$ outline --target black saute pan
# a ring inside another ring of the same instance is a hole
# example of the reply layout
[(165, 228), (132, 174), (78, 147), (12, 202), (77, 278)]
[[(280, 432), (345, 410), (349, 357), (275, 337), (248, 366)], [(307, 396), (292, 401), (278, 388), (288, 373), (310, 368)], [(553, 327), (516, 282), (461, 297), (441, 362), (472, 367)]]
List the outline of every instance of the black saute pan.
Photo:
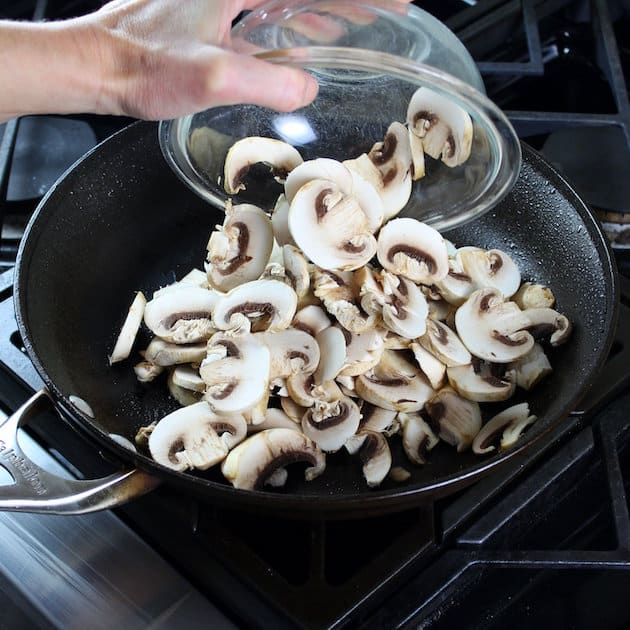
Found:
[[(13, 475), (24, 478), (31, 497), (21, 498), (18, 491), (0, 506), (9, 509), (80, 511), (104, 508), (147, 490), (159, 480), (218, 505), (260, 510), (290, 516), (352, 517), (403, 509), (462, 488), (520, 453), (565, 418), (588, 388), (609, 351), (615, 322), (618, 289), (614, 262), (598, 224), (568, 184), (532, 150), (524, 146), (524, 162), (517, 185), (496, 208), (480, 218), (447, 234), (454, 243), (503, 248), (516, 259), (525, 278), (550, 285), (557, 296), (557, 308), (575, 324), (571, 341), (550, 353), (554, 374), (526, 396), (532, 411), (540, 418), (510, 451), (484, 458), (468, 453), (459, 454), (445, 444), (438, 445), (425, 467), (408, 466), (394, 437), (394, 458), (412, 472), (411, 480), (402, 484), (387, 480), (379, 489), (368, 489), (362, 477), (360, 460), (341, 453), (328, 457), (327, 471), (315, 481), (305, 482), (300, 470), (291, 471), (286, 488), (279, 491), (239, 492), (223, 481), (218, 470), (195, 474), (173, 472), (120, 445), (109, 434), (119, 434), (133, 441), (136, 431), (176, 407), (163, 382), (144, 385), (137, 382), (132, 367), (149, 336), (139, 339), (133, 357), (111, 368), (107, 358), (135, 291), (141, 289), (147, 294), (202, 265), (209, 233), (222, 219), (219, 213), (186, 188), (169, 169), (159, 149), (155, 123), (135, 123), (103, 143), (77, 163), (46, 195), (28, 226), (17, 260), (15, 299), (19, 328), (25, 347), (58, 410), (94, 442), (114, 453), (127, 466), (150, 474), (129, 470), (85, 490), (69, 489), (75, 495), (71, 500), (39, 471), (23, 473), (30, 463), (23, 459), (13, 469)], [(73, 404), (73, 395), (88, 402), (95, 416), (91, 418)], [(24, 420), (44, 394), (40, 392), (13, 424)], [(0, 449), (11, 447), (7, 440), (0, 440)]]

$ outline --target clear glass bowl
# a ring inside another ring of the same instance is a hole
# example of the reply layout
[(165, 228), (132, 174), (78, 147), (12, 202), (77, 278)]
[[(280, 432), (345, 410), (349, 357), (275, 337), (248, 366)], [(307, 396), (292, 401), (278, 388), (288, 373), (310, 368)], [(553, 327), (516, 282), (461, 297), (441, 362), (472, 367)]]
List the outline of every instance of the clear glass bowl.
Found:
[(199, 195), (220, 209), (231, 197), (237, 203), (252, 203), (270, 211), (283, 188), (265, 171), (253, 168), (244, 191), (233, 197), (223, 189), (223, 168), (228, 149), (238, 140), (252, 135), (282, 139), (297, 148), (304, 160), (326, 157), (344, 161), (368, 152), (374, 143), (382, 141), (392, 121), (406, 122), (409, 100), (422, 85), (445, 96), (469, 112), (474, 125), (471, 156), (463, 165), (452, 168), (427, 156), (425, 177), (414, 183), (411, 198), (399, 216), (413, 216), (442, 231), (467, 222), (491, 208), (511, 189), (519, 174), (521, 155), (518, 139), (506, 116), (485, 96), (481, 79), (472, 59), (456, 36), (437, 20), (417, 7), (386, 0), (374, 0), (370, 3), (347, 0), (299, 0), (288, 7), (281, 0), (274, 0), (246, 16), (232, 31), (234, 48), (255, 54), (271, 62), (304, 68), (318, 79), (319, 92), (313, 104), (288, 114), (253, 105), (215, 107), (199, 113), (159, 123), (159, 138), (162, 151), (177, 175)]

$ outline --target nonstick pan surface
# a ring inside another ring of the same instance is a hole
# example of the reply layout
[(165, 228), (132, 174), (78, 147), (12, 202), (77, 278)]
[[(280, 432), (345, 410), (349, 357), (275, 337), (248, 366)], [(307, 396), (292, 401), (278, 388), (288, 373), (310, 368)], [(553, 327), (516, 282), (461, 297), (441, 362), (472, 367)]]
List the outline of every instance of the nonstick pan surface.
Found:
[[(142, 290), (147, 295), (203, 264), (209, 234), (223, 216), (186, 188), (168, 168), (159, 149), (155, 123), (135, 123), (104, 142), (75, 165), (47, 194), (30, 222), (18, 256), (15, 297), (18, 323), (28, 354), (65, 415), (73, 424), (126, 462), (158, 475), (167, 483), (218, 504), (295, 516), (358, 516), (403, 509), (464, 487), (540, 439), (569, 413), (587, 389), (609, 352), (615, 320), (618, 290), (614, 262), (598, 224), (568, 184), (532, 150), (524, 146), (524, 162), (517, 185), (496, 208), (475, 221), (446, 234), (455, 244), (502, 248), (515, 258), (525, 279), (550, 285), (557, 298), (557, 309), (567, 315), (575, 327), (569, 343), (548, 353), (555, 372), (533, 391), (502, 406), (526, 399), (539, 419), (510, 451), (483, 458), (439, 444), (424, 467), (409, 466), (396, 437), (392, 439), (394, 465), (402, 465), (413, 474), (403, 485), (387, 479), (379, 489), (368, 489), (362, 476), (360, 459), (341, 453), (329, 456), (325, 474), (307, 483), (299, 470), (292, 471), (284, 490), (253, 492), (234, 490), (216, 470), (194, 474), (174, 472), (120, 446), (109, 435), (113, 433), (133, 440), (137, 430), (176, 408), (163, 380), (145, 386), (137, 382), (132, 367), (150, 338), (144, 331), (131, 358), (110, 368), (107, 358), (135, 291)], [(91, 418), (72, 406), (70, 395), (87, 400), (96, 417)]]

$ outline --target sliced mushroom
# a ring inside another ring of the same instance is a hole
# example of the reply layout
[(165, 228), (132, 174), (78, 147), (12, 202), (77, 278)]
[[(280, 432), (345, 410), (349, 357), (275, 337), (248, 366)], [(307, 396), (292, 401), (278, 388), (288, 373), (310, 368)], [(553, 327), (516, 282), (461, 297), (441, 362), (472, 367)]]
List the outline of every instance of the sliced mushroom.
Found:
[(462, 398), (451, 387), (445, 387), (436, 394), (426, 405), (426, 411), (431, 419), (431, 426), (439, 427), (438, 432), (440, 438), (449, 444), (456, 447), (459, 453), (468, 449), (481, 428), (481, 411), (478, 403)]
[(411, 173), (413, 181), (416, 181), (424, 177), (426, 173), (425, 166), (425, 162), (424, 149), (422, 139), (418, 136), (409, 127), (408, 131), (409, 141), (411, 151), (412, 163)]
[(309, 481), (320, 475), (325, 470), (325, 456), (313, 441), (301, 433), (290, 429), (276, 428), (259, 432), (249, 437), (230, 452), (222, 464), (221, 469), (224, 476), (235, 488), (249, 490), (260, 490), (277, 469), (282, 468), (292, 463), (305, 461), (311, 465), (305, 471), (305, 479)]
[(367, 431), (364, 433), (365, 438), (359, 452), (359, 456), (363, 464), (363, 474), (369, 487), (378, 487), (386, 477), (391, 469), (392, 459), (391, 451), (387, 439), (380, 433)]
[(217, 333), (208, 341), (207, 356), (200, 364), (200, 374), (206, 385), (205, 399), (218, 413), (240, 413), (253, 407), (268, 396), (268, 390), (270, 363), (270, 354), (267, 346), (253, 335), (233, 336)]
[(417, 285), (403, 277), (388, 272), (374, 273), (366, 266), (361, 270), (357, 271), (355, 275), (361, 284), (362, 306), (368, 312), (380, 313), (386, 328), (406, 339), (414, 339), (424, 334), (426, 330), (426, 322), (428, 315), (428, 305), (423, 293)]
[(323, 308), (318, 305), (307, 305), (297, 311), (294, 317), (291, 325), (295, 328), (303, 331), (315, 337), (320, 332), (331, 325), (330, 319)]
[(243, 283), (258, 279), (262, 274), (269, 260), (274, 244), (274, 237), (271, 221), (264, 211), (255, 205), (245, 204), (233, 206), (229, 203), (226, 207), (226, 216), (223, 225), (212, 232), (207, 246), (208, 254), (207, 276), (209, 284), (222, 292), (226, 292)]
[(448, 98), (426, 87), (421, 87), (413, 95), (408, 106), (407, 119), (409, 127), (418, 137), (422, 138), (424, 151), (434, 159), (441, 159), (448, 167), (453, 167), (463, 164), (470, 156), (473, 134), (473, 125), (469, 114), (461, 107)]
[(528, 330), (535, 338), (544, 338), (549, 337), (550, 344), (555, 347), (562, 344), (567, 341), (571, 334), (572, 330), (572, 326), (567, 317), (550, 308), (531, 308), (521, 312), (529, 321)]
[(383, 353), (380, 363), (372, 369), (356, 378), (355, 385), (358, 394), (364, 400), (382, 408), (387, 409), (407, 412), (420, 410), (428, 399), (432, 397), (435, 393), (426, 380), (421, 370), (413, 365), (402, 356), (400, 352), (388, 350)]
[(177, 344), (169, 343), (155, 336), (143, 354), (146, 362), (157, 366), (166, 367), (179, 364), (197, 363), (202, 361), (206, 355), (206, 342), (190, 344)]
[(270, 355), (270, 380), (280, 378), (285, 379), (291, 375), (299, 373), (310, 374), (316, 370), (320, 362), (320, 349), (316, 339), (306, 332), (292, 328), (278, 331), (256, 333), (252, 336), (257, 339), (268, 348)]
[(151, 382), (164, 371), (164, 367), (153, 363), (149, 361), (142, 361), (134, 366), (134, 371), (138, 380), (139, 381), (145, 383)]
[(301, 432), (301, 427), (300, 423), (289, 417), (283, 410), (271, 407), (266, 410), (264, 420), (257, 424), (248, 424), (248, 433), (254, 433), (269, 429), (282, 428)]
[(283, 254), (284, 272), (290, 284), (296, 293), (298, 300), (302, 299), (308, 292), (310, 285), (310, 278), (308, 264), (301, 252), (295, 247), (291, 245), (286, 245), (282, 247)]
[(318, 402), (307, 410), (302, 419), (302, 432), (311, 439), (325, 452), (335, 452), (342, 448), (345, 442), (357, 432), (360, 419), (360, 412), (356, 403), (349, 397), (341, 396), (340, 398), (331, 402)]
[(154, 299), (165, 293), (182, 288), (190, 287), (194, 287), (207, 289), (209, 288), (207, 279), (207, 275), (204, 271), (194, 268), (186, 274), (178, 281), (165, 286), (155, 291), (152, 296)]
[(360, 305), (359, 290), (353, 274), (349, 272), (336, 272), (316, 269), (313, 273), (313, 287), (315, 295), (322, 301), (326, 309), (345, 329), (357, 334), (363, 333), (376, 327), (380, 320), (379, 316), (373, 313), (368, 315)]
[(464, 272), (472, 281), (477, 288), (495, 288), (507, 298), (517, 292), (521, 282), (521, 276), (519, 268), (511, 257), (506, 253), (497, 249), (486, 250), (472, 247), (465, 247), (458, 251), (457, 258)]
[(179, 386), (192, 391), (201, 392), (205, 391), (206, 384), (205, 383), (199, 374), (199, 371), (190, 365), (178, 365), (171, 372), (173, 383)]
[(284, 412), (291, 420), (300, 425), (303, 416), (308, 407), (302, 406), (297, 403), (290, 397), (285, 397), (280, 399), (280, 403), (281, 407)]
[(449, 383), (461, 397), (478, 402), (491, 402), (507, 400), (513, 395), (516, 387), (515, 383), (509, 378), (497, 376), (488, 365), (476, 359), (470, 365), (451, 367), (447, 368), (447, 374)]
[(319, 158), (312, 160), (308, 160), (299, 165), (290, 173), (285, 182), (285, 196), (290, 205), (299, 190), (306, 184), (316, 179), (325, 180), (336, 183), (346, 194), (351, 194), (353, 182), (351, 172), (339, 161), (329, 158)]
[(356, 454), (361, 448), (365, 440), (366, 436), (369, 432), (383, 433), (388, 437), (399, 431), (400, 426), (397, 419), (399, 413), (394, 410), (386, 410), (371, 404), (364, 401), (359, 401), (361, 416), (358, 429), (355, 435), (350, 437), (344, 444), (347, 451), (351, 454)]
[(138, 291), (130, 307), (126, 318), (118, 336), (109, 360), (110, 365), (128, 358), (130, 354), (142, 321), (146, 304), (146, 298), (142, 292)]
[(473, 451), (477, 454), (485, 454), (496, 450), (496, 444), (501, 436), (499, 450), (503, 451), (515, 444), (523, 431), (537, 420), (537, 416), (530, 415), (529, 404), (525, 402), (512, 406), (497, 414), (486, 423), (479, 432), (473, 442)]
[(329, 402), (337, 399), (341, 396), (341, 392), (337, 384), (332, 380), (325, 382), (320, 385), (315, 384), (314, 374), (299, 373), (289, 377), (286, 381), (287, 389), (291, 398), (300, 406), (309, 408), (319, 402)]
[(439, 438), (424, 419), (420, 413), (401, 413), (397, 416), (401, 426), (403, 448), (408, 458), (413, 464), (422, 465), (426, 464), (429, 452), (439, 443)]
[(218, 292), (197, 287), (186, 286), (177, 290), (161, 294), (147, 303), (144, 312), (144, 321), (148, 328), (157, 336), (169, 342), (176, 343), (196, 343), (209, 338), (214, 331), (212, 323), (212, 314), (220, 296)]
[(433, 389), (438, 390), (444, 385), (446, 374), (446, 365), (418, 343), (414, 342), (409, 345), (420, 368), (427, 378)]
[(275, 241), (281, 247), (287, 244), (295, 245), (295, 243), (290, 233), (288, 221), (289, 203), (284, 194), (281, 194), (278, 198), (272, 212), (271, 220)]
[(434, 285), (442, 297), (450, 304), (457, 306), (463, 304), (473, 291), (479, 288), (470, 276), (465, 272), (459, 259), (449, 258), (449, 270), (446, 276), (442, 280), (438, 281)]
[(150, 434), (148, 442), (149, 449), (154, 460), (163, 465), (178, 471), (182, 471), (192, 468), (204, 470), (223, 460), (230, 449), (245, 437), (247, 428), (244, 418), (236, 413), (227, 418), (216, 414), (208, 404), (202, 401), (171, 413), (160, 420)]
[(526, 329), (532, 324), (532, 320), (514, 302), (506, 301), (498, 290), (490, 288), (476, 290), (470, 297), (457, 311), (455, 320), (458, 334), (464, 344), (472, 354), (491, 363), (509, 363), (518, 359), (530, 351), (534, 343), (534, 338)]
[(378, 237), (377, 252), (378, 260), (384, 269), (418, 283), (433, 284), (444, 278), (449, 270), (447, 249), (443, 238), (436, 230), (421, 222), (411, 218), (398, 218), (390, 221), (382, 227)]
[(236, 142), (229, 150), (226, 157), (224, 169), (224, 186), (227, 194), (236, 194), (240, 191), (245, 189), (244, 180), (251, 166), (257, 163), (264, 163), (270, 166), (273, 174), (279, 181), (284, 181), (289, 173), (304, 160), (295, 148), (287, 143), (275, 139), (262, 137), (247, 137)]
[(462, 365), (468, 365), (471, 361), (471, 354), (459, 337), (453, 330), (443, 323), (429, 319), (427, 322), (427, 332), (419, 341), (420, 344), (447, 367)]
[(552, 372), (552, 367), (541, 345), (536, 342), (531, 351), (526, 355), (510, 366), (513, 372), (516, 385), (528, 391), (536, 385), (546, 376)]
[(360, 334), (353, 333), (341, 327), (342, 332), (345, 331), (345, 337), (346, 353), (344, 365), (339, 373), (342, 376), (356, 376), (363, 373), (377, 365), (385, 348), (385, 340), (388, 332), (383, 328), (377, 327)]
[(544, 285), (524, 282), (512, 298), (522, 310), (533, 308), (553, 308), (555, 301), (555, 297), (550, 288)]
[(187, 406), (195, 404), (202, 400), (203, 392), (193, 390), (183, 387), (174, 381), (172, 370), (169, 374), (167, 381), (167, 385), (171, 396), (183, 406)]
[(314, 375), (316, 385), (320, 385), (334, 379), (339, 373), (345, 364), (346, 358), (346, 343), (345, 336), (341, 329), (335, 326), (331, 326), (317, 334), (316, 339), (320, 349), (320, 360)]
[(236, 287), (226, 294), (220, 297), (214, 311), (213, 321), (216, 327), (221, 330), (255, 332), (266, 330), (271, 332), (287, 328), (290, 324), (297, 308), (297, 297), (294, 290), (285, 283), (275, 280), (256, 280)]
[(317, 179), (308, 182), (298, 190), (290, 206), (289, 215), (289, 226), (291, 234), (297, 245), (309, 259), (323, 269), (331, 269), (350, 270), (359, 268), (368, 262), (376, 253), (376, 240), (373, 235), (374, 229), (356, 198), (347, 194), (335, 183), (324, 179)]

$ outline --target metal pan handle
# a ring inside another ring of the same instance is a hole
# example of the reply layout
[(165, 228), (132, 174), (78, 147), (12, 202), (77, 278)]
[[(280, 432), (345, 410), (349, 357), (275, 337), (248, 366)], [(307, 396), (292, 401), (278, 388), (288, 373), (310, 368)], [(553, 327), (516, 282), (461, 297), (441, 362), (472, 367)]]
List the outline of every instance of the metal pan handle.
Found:
[(14, 479), (14, 484), (0, 486), (0, 511), (15, 511), (56, 514), (80, 514), (113, 508), (142, 495), (155, 488), (160, 483), (157, 478), (137, 469), (121, 471), (99, 479), (87, 480), (64, 479), (43, 469), (26, 456), (18, 444), (18, 428), (26, 423), (39, 409), (44, 402), (53, 405), (47, 390), (43, 389), (37, 392), (0, 426), (0, 466), (6, 469)]

